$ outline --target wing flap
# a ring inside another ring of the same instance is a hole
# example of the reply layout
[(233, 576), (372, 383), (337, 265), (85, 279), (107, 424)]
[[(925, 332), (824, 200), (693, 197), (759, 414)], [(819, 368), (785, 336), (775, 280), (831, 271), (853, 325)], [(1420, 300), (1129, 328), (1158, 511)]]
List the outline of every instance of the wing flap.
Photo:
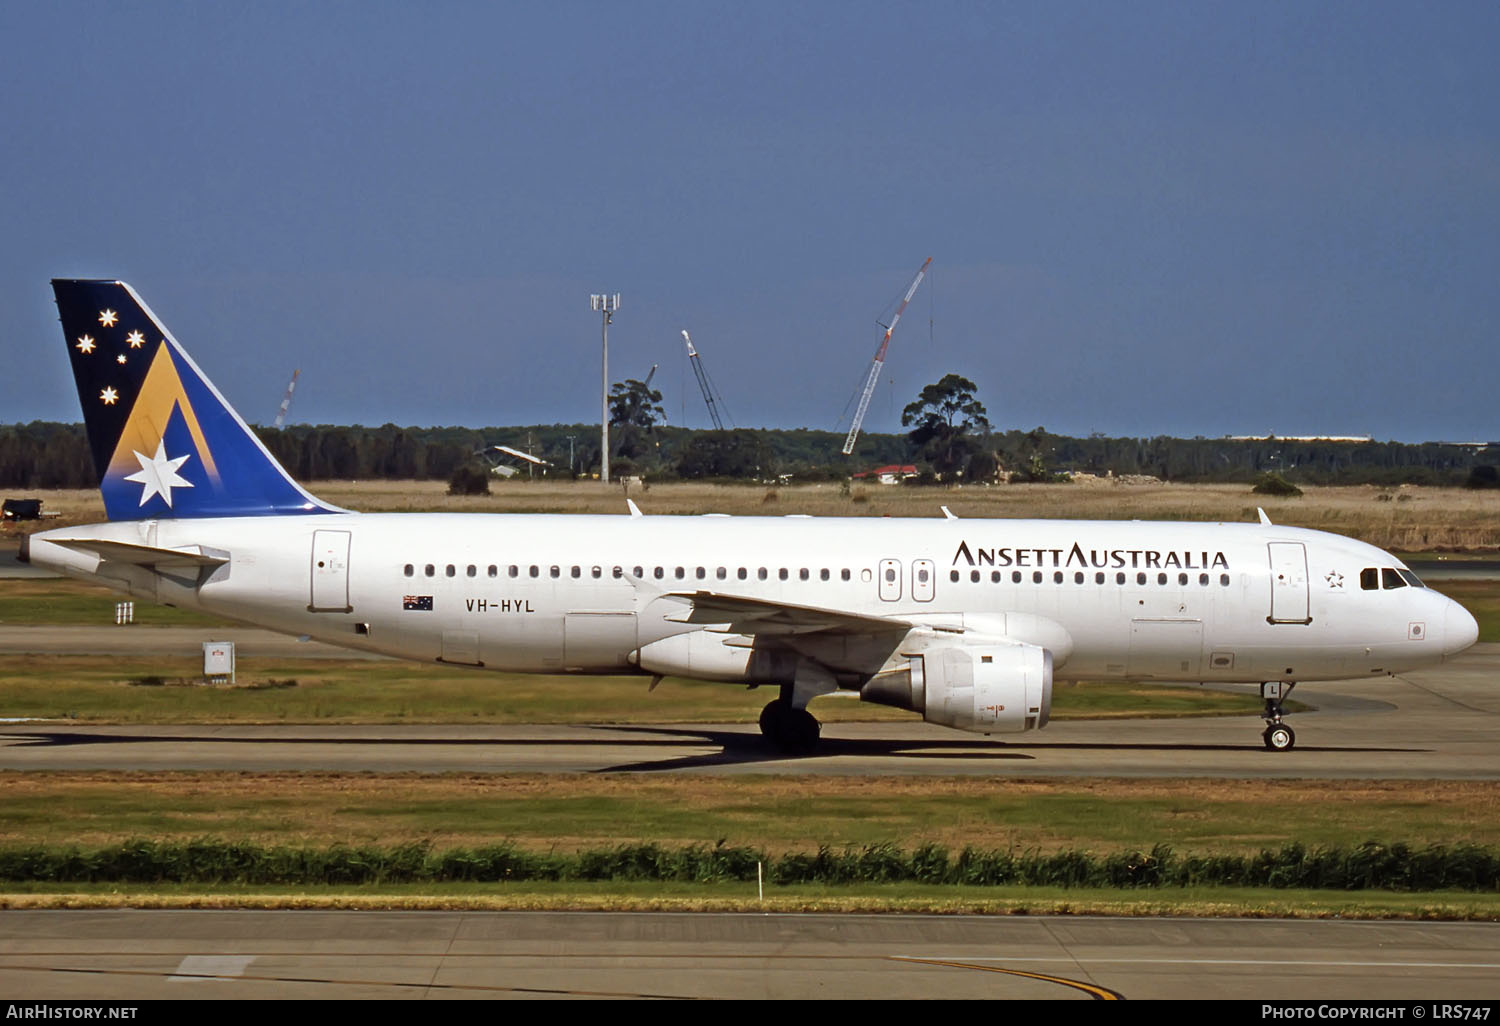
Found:
[(868, 635), (875, 633), (904, 633), (917, 625), (910, 620), (726, 594), (709, 591), (666, 592), (663, 596), (685, 602), (691, 607), (681, 614), (666, 617), (673, 622), (711, 625), (727, 624), (730, 632), (743, 634), (793, 634), (820, 633)]

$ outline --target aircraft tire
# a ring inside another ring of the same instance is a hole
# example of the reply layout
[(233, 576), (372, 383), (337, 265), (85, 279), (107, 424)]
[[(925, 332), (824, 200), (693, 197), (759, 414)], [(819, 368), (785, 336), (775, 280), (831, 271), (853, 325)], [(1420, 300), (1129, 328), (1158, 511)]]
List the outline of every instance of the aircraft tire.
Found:
[(781, 732), (781, 724), (785, 719), (788, 706), (778, 698), (768, 703), (763, 709), (759, 718), (759, 726), (763, 736), (772, 740), (776, 740)]
[(1295, 746), (1295, 734), (1291, 727), (1281, 724), (1277, 724), (1268, 727), (1262, 736), (1266, 749), (1272, 751), (1289, 751)]
[(821, 728), (817, 719), (804, 709), (795, 709), (778, 698), (765, 706), (760, 717), (760, 727), (763, 735), (780, 750), (789, 754), (799, 754), (808, 752), (815, 748), (820, 737)]

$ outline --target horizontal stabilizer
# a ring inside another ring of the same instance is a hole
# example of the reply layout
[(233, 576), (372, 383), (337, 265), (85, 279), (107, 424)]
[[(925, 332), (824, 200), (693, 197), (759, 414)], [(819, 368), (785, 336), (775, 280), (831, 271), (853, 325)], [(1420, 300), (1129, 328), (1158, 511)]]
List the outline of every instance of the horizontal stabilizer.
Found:
[(155, 568), (178, 567), (217, 567), (229, 562), (229, 557), (204, 554), (198, 546), (182, 549), (169, 549), (107, 540), (51, 538), (49, 542), (68, 548), (96, 555), (107, 561)]

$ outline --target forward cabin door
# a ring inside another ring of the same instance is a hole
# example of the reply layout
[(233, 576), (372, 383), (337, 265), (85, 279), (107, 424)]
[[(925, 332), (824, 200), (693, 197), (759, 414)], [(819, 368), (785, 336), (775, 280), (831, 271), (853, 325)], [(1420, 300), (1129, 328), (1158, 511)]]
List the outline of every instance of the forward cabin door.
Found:
[(1311, 623), (1309, 597), (1309, 590), (1305, 547), (1302, 543), (1268, 542), (1271, 583), (1271, 608), (1268, 620), (1274, 624), (1307, 624)]
[(310, 611), (350, 612), (348, 575), (349, 569), (350, 531), (319, 530), (314, 532), (311, 559), (311, 582)]

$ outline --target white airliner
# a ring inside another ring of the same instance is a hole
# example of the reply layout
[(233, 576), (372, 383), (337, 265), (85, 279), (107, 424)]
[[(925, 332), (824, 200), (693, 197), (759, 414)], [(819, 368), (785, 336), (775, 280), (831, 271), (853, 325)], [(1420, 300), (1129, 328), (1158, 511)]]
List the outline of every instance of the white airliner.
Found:
[(784, 751), (808, 751), (820, 735), (808, 701), (838, 690), (921, 714), (929, 722), (984, 734), (1021, 732), (1047, 725), (1055, 679), (1260, 683), (1265, 705), (1265, 747), (1287, 751), (1296, 739), (1282, 718), (1282, 701), (1295, 682), (1386, 675), (1440, 663), (1476, 642), (1477, 622), (1462, 606), (1430, 589), (1389, 552), (1341, 536), (1272, 524), (1021, 520), (666, 517), (537, 515), (355, 514), (324, 504), (294, 483), (130, 287), (118, 281), (55, 280), (54, 288), (110, 522), (36, 533), (23, 553), (31, 562), (145, 598), (384, 655), (503, 671), (673, 676), (780, 688), (759, 719), (762, 732)]

